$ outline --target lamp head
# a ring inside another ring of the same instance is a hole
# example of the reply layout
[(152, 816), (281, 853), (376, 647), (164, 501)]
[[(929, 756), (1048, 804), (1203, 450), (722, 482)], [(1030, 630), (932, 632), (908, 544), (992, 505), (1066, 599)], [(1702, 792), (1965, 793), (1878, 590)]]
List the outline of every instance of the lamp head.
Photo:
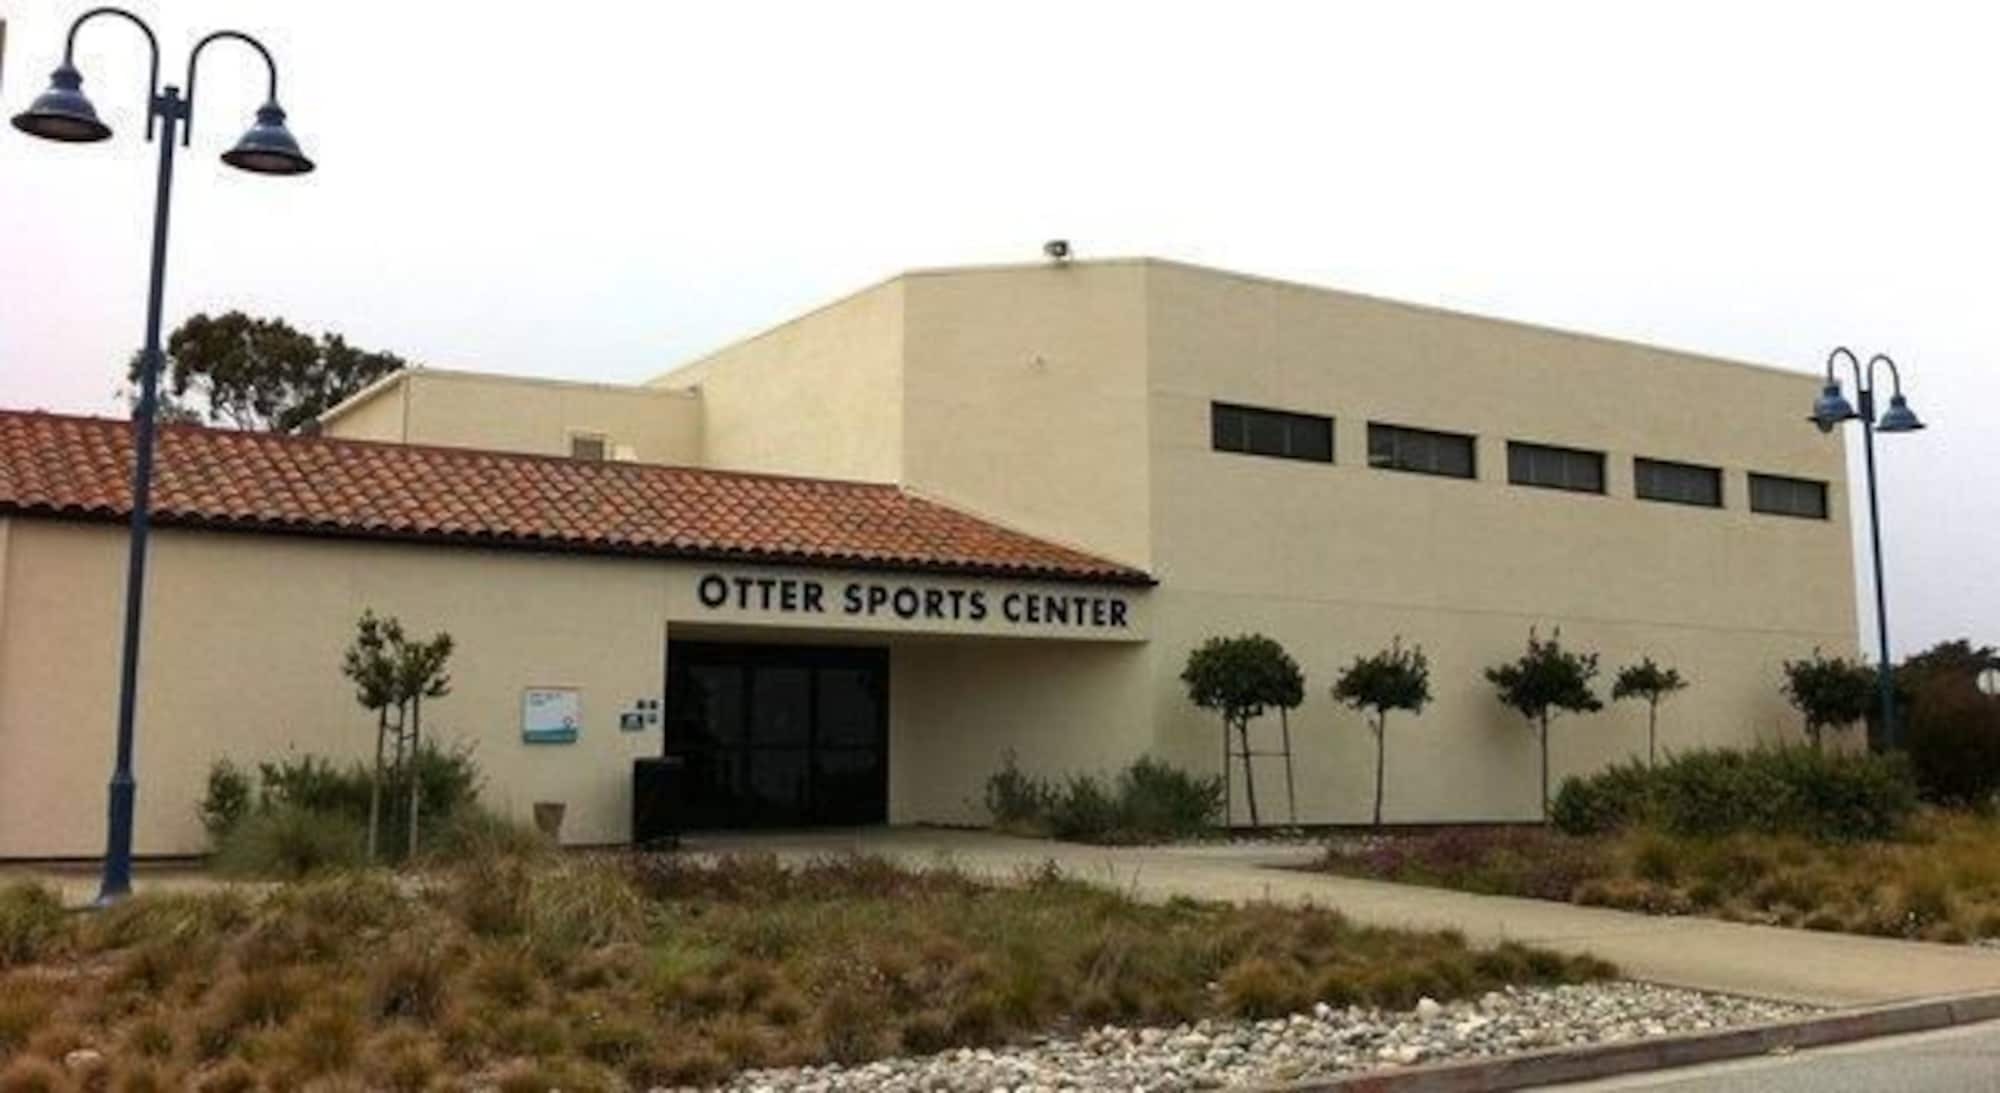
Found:
[(1858, 416), (1855, 410), (1845, 397), (1838, 382), (1828, 382), (1815, 402), (1809, 420), (1813, 421), (1823, 433), (1829, 433), (1841, 422)]
[(80, 89), (82, 79), (80, 73), (66, 61), (52, 73), (50, 87), (35, 99), (28, 109), (12, 117), (12, 124), (21, 131), (41, 138), (73, 143), (102, 141), (111, 136), (111, 129), (99, 119), (93, 106)]
[(1877, 432), (1908, 432), (1922, 430), (1925, 426), (1908, 406), (1902, 393), (1896, 393), (1891, 398), (1889, 407), (1882, 416), (1876, 427)]
[(301, 150), (297, 141), (285, 126), (285, 112), (274, 102), (268, 102), (257, 110), (255, 123), (221, 159), (229, 165), (255, 173), (277, 175), (296, 175), (312, 171), (315, 165)]

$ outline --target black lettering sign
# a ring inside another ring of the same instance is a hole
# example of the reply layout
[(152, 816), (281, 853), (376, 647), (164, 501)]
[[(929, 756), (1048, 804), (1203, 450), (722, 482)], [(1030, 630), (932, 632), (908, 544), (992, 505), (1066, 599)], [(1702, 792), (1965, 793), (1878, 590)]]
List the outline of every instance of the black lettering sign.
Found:
[[(985, 623), (994, 613), (985, 589), (876, 581), (849, 581), (840, 585), (837, 612), (847, 616)], [(830, 612), (826, 586), (819, 579), (708, 573), (697, 578), (696, 599), (705, 609), (819, 615)], [(1008, 591), (1000, 595), (997, 614), (1009, 626), (1123, 631), (1130, 627), (1128, 602), (1119, 596), (1021, 591)]]

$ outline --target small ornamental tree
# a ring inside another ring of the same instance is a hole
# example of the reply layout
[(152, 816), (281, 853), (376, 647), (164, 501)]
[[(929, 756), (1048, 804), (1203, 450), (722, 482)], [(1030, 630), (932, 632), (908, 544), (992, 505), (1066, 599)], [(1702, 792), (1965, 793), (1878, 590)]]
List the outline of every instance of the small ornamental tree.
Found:
[(1591, 689), (1591, 682), (1598, 673), (1598, 654), (1572, 652), (1561, 647), (1559, 628), (1546, 642), (1539, 639), (1531, 628), (1525, 653), (1517, 660), (1486, 669), (1485, 676), (1495, 687), (1502, 702), (1523, 715), (1536, 732), (1540, 749), (1540, 780), (1543, 818), (1547, 819), (1549, 806), (1548, 732), (1551, 719), (1561, 713), (1593, 712), (1602, 709), (1602, 703)]
[[(421, 781), (417, 769), (423, 699), (448, 695), (451, 681), (444, 669), (455, 644), (449, 634), (439, 633), (428, 641), (411, 641), (395, 617), (379, 618), (366, 609), (357, 623), (356, 638), (343, 655), (343, 673), (355, 683), (357, 702), (377, 715), (375, 758), (371, 785), (367, 845), (370, 860), (377, 854), (382, 812), (382, 789), (388, 768), (406, 769), (410, 782), (408, 853), (415, 856), (419, 827)], [(388, 751), (393, 742), (393, 758)]]
[(1837, 657), (1827, 658), (1816, 646), (1810, 659), (1784, 662), (1782, 668), (1785, 678), (1784, 691), (1789, 702), (1802, 714), (1806, 732), (1816, 750), (1822, 749), (1825, 729), (1849, 726), (1864, 719), (1877, 699), (1877, 677), (1875, 671), (1862, 661)]
[(1656, 765), (1656, 733), (1658, 708), (1662, 702), (1687, 686), (1687, 682), (1674, 668), (1658, 666), (1648, 655), (1638, 663), (1625, 666), (1616, 674), (1611, 695), (1614, 701), (1636, 698), (1645, 701), (1648, 707), (1648, 767)]
[(1191, 700), (1199, 708), (1215, 711), (1222, 717), (1225, 736), (1225, 787), (1228, 780), (1228, 735), (1234, 730), (1239, 742), (1245, 777), (1246, 799), (1252, 828), (1260, 826), (1248, 736), (1248, 723), (1270, 709), (1278, 709), (1282, 715), (1303, 703), (1304, 677), (1296, 662), (1277, 641), (1262, 635), (1244, 635), (1232, 638), (1212, 637), (1191, 653), (1181, 676)]
[(1332, 689), (1332, 695), (1338, 701), (1366, 714), (1372, 712), (1368, 721), (1377, 743), (1373, 813), (1373, 826), (1382, 825), (1387, 712), (1400, 709), (1417, 715), (1431, 699), (1428, 661), (1420, 645), (1405, 650), (1397, 637), (1389, 648), (1356, 660), (1340, 677)]

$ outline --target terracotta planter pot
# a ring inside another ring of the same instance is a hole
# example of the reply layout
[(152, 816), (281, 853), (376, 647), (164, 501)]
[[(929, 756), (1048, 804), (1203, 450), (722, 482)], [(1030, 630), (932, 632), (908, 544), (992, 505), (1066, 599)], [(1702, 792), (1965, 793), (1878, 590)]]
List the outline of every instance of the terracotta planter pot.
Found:
[(534, 802), (533, 809), (534, 824), (552, 843), (560, 843), (560, 833), (566, 812), (566, 802), (556, 801)]

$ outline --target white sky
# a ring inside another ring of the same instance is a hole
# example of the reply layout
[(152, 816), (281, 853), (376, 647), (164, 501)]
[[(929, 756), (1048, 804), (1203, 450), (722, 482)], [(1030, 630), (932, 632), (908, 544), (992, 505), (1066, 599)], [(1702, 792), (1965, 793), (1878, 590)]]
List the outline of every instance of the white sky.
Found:
[[(1895, 354), (1931, 431), (1881, 444), (1892, 605), (1898, 650), (1964, 635), (2000, 643), (2000, 414), (2000, 310), (1992, 296), (2000, 243), (1997, 28), (1977, 4), (1231, 3), (586, 3), (132, 1), (161, 35), (174, 81), (199, 33), (230, 26), (260, 35), (279, 58), (282, 101), (320, 171), (302, 179), (264, 179), (223, 168), (214, 158), (248, 123), (264, 78), (249, 52), (222, 42), (204, 57), (194, 140), (177, 176), (167, 316), (241, 307), (439, 366), (631, 381), (906, 267), (1033, 259), (1046, 237), (1069, 236), (1082, 256), (1153, 254), (1802, 369), (1816, 369), (1834, 343)], [(144, 51), (137, 34), (108, 18), (87, 27), (78, 52), (87, 91), (118, 135), (106, 145), (61, 148), (0, 130), (0, 405), (102, 413), (141, 334), (154, 149), (140, 141)], [(80, 0), (0, 0), (9, 29), (0, 107), (11, 116), (40, 91)]]

